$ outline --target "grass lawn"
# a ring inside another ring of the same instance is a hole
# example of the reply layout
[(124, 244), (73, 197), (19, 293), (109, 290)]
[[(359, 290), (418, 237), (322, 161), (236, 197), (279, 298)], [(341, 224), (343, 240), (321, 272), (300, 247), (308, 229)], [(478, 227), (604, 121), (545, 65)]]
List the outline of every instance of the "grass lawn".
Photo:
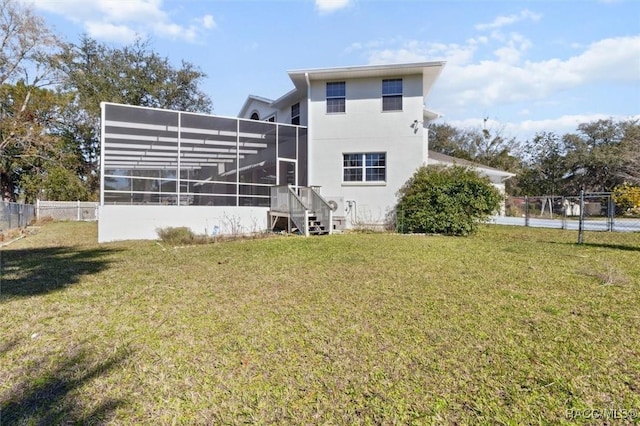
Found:
[(492, 226), (469, 238), (380, 234), (350, 234), (308, 238), (285, 236), (174, 248), (154, 242), (127, 242), (98, 245), (96, 224), (63, 222), (44, 225), (39, 231), (0, 250), (0, 424), (110, 423), (187, 424), (563, 424), (602, 422), (592, 417), (599, 414), (631, 423), (640, 421), (640, 238), (638, 233), (587, 233), (584, 246), (576, 246), (577, 232)]

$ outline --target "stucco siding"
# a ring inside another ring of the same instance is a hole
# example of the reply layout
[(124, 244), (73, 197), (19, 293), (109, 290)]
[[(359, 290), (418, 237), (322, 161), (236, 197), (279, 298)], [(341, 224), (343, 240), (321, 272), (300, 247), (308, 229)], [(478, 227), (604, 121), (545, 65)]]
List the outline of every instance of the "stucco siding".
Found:
[(215, 232), (221, 235), (246, 234), (268, 230), (268, 207), (220, 207), (198, 206), (161, 206), (139, 205), (104, 205), (99, 207), (98, 242), (107, 242), (125, 240), (153, 240), (158, 239), (157, 230), (168, 227), (188, 227), (196, 234), (205, 234), (210, 235)]
[[(411, 127), (415, 120), (421, 120), (423, 105), (421, 76), (404, 76), (403, 81), (403, 111), (382, 112), (382, 78), (369, 78), (346, 81), (346, 113), (326, 113), (326, 81), (312, 81), (310, 102), (312, 141), (310, 145), (311, 172), (309, 184), (321, 186), (322, 194), (328, 196), (343, 196), (346, 202), (351, 201), (352, 208), (347, 216), (347, 226), (384, 221), (385, 216), (395, 205), (397, 191), (423, 162), (426, 157), (426, 146), (421, 125)], [(343, 153), (375, 153), (386, 153), (386, 182), (343, 182)]]

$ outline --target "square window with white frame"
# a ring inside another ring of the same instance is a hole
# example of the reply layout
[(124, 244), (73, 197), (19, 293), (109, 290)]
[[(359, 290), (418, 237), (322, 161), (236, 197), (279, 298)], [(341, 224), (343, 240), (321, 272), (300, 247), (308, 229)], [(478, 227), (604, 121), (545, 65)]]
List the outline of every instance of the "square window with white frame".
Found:
[(403, 107), (403, 79), (386, 79), (382, 81), (382, 111), (402, 111)]
[(347, 153), (343, 155), (343, 182), (386, 182), (386, 153)]

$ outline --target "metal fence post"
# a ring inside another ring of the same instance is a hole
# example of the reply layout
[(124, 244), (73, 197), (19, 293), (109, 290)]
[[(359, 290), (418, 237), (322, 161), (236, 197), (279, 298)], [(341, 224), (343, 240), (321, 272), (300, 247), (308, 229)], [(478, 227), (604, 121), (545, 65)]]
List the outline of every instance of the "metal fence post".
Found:
[(561, 199), (562, 200), (561, 205), (563, 206), (562, 211), (562, 229), (565, 230), (567, 229), (567, 217), (568, 203), (565, 203), (566, 198), (563, 195)]
[(525, 195), (524, 199), (525, 205), (525, 226), (529, 227), (529, 203), (528, 196)]
[(615, 206), (614, 203), (613, 198), (611, 194), (609, 194), (608, 197), (608, 231), (613, 231), (614, 229)]
[(580, 190), (580, 199), (579, 204), (580, 208), (579, 223), (579, 227), (578, 244), (582, 244), (583, 243), (583, 239), (584, 217), (584, 190)]

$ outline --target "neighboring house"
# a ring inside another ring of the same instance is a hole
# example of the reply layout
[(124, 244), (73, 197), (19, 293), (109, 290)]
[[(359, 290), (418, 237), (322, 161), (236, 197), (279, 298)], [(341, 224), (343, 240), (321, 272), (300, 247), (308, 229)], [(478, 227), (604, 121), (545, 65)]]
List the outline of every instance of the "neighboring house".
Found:
[(448, 166), (455, 165), (468, 167), (474, 170), (480, 175), (488, 177), (493, 185), (504, 195), (505, 193), (505, 180), (515, 176), (515, 174), (487, 166), (474, 162), (454, 157), (433, 151), (429, 151), (428, 165), (443, 165)]
[[(288, 72), (295, 88), (276, 100), (250, 95), (236, 118), (222, 117), (103, 103), (102, 180), (99, 241), (139, 238), (156, 238), (155, 229), (168, 226), (188, 226), (196, 233), (229, 233), (259, 231), (282, 225), (282, 221), (304, 232), (381, 225), (397, 201), (396, 193), (418, 167), (436, 162), (450, 163), (463, 161), (429, 152), (427, 124), (440, 115), (426, 108), (426, 99), (444, 66), (444, 62), (419, 63), (302, 70)], [(473, 164), (499, 186), (511, 174)]]
[[(427, 165), (438, 165), (451, 166), (455, 165), (467, 167), (472, 169), (482, 176), (488, 177), (494, 187), (498, 189), (502, 195), (505, 195), (505, 181), (510, 178), (515, 176), (515, 174), (487, 166), (474, 162), (454, 157), (433, 151), (429, 151), (429, 157)], [(500, 204), (499, 215), (504, 216), (505, 214), (505, 205), (504, 201)]]

